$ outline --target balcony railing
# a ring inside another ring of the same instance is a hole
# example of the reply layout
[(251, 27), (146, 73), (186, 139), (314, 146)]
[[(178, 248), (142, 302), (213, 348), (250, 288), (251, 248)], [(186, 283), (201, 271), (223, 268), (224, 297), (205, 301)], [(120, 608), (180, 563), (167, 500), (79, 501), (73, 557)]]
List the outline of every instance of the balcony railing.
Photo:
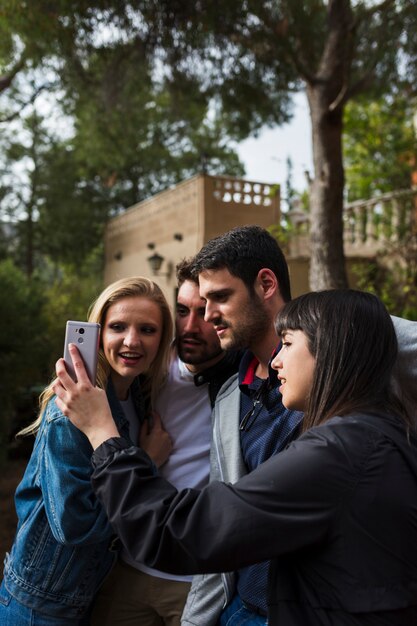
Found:
[[(407, 190), (401, 190), (380, 195), (368, 200), (360, 200), (344, 205), (344, 246), (346, 256), (373, 256), (377, 253), (400, 243), (416, 228), (417, 220), (417, 187)], [(309, 254), (309, 244), (308, 239), (310, 220), (310, 216), (297, 207), (287, 214), (294, 230), (294, 236), (290, 238), (289, 251), (292, 256), (305, 256)]]

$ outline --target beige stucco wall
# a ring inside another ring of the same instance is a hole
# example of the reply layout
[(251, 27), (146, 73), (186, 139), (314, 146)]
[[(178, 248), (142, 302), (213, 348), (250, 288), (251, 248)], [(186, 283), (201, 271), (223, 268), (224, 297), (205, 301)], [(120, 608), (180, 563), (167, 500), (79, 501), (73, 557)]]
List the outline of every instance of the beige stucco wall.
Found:
[[(130, 208), (124, 213), (110, 220), (105, 231), (105, 260), (104, 281), (108, 284), (122, 277), (137, 274), (151, 277), (161, 286), (170, 304), (174, 304), (176, 282), (175, 277), (175, 266), (182, 258), (194, 255), (206, 241), (238, 225), (255, 224), (266, 227), (278, 222), (280, 214), (279, 201), (279, 189), (265, 184), (224, 177), (198, 175), (166, 191), (161, 193)], [(154, 251), (166, 258), (158, 276), (152, 276), (147, 259)]]
[[(309, 280), (309, 259), (300, 257), (301, 258), (287, 258), (288, 262), (291, 284), (291, 290), (293, 298), (310, 291)], [(354, 257), (346, 259), (346, 268), (348, 283), (351, 288), (358, 288), (358, 278), (355, 272), (355, 266), (364, 262), (364, 258)]]
[[(132, 207), (121, 215), (109, 221), (105, 234), (105, 264), (104, 279), (106, 284), (124, 276), (139, 274), (152, 277), (163, 289), (171, 306), (175, 297), (175, 266), (182, 258), (194, 255), (205, 242), (235, 226), (247, 224), (256, 224), (266, 227), (279, 223), (280, 217), (279, 186), (247, 181), (235, 178), (198, 175), (170, 189)], [(348, 281), (352, 287), (357, 286), (357, 277), (354, 271), (354, 266), (374, 258), (378, 251), (396, 242), (401, 235), (401, 230), (407, 222), (414, 229), (414, 210), (416, 205), (417, 189), (401, 190), (369, 200), (355, 202), (345, 207), (345, 229), (344, 240)], [(284, 247), (290, 271), (293, 297), (309, 291), (309, 216), (300, 209), (294, 208), (289, 216), (296, 230)], [(166, 258), (158, 276), (152, 276), (147, 259), (154, 251)], [(386, 219), (384, 228), (377, 229), (377, 217), (381, 211), (385, 211)]]

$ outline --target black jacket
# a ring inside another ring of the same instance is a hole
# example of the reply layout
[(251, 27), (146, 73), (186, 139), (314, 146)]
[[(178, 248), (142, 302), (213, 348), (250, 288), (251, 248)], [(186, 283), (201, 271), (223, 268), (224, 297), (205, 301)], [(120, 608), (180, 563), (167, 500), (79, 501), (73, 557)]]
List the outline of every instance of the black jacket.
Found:
[(103, 504), (116, 531), (134, 558), (152, 567), (177, 574), (228, 571), (259, 561), (272, 559), (269, 590), (269, 625), (274, 626), (339, 626), (370, 625), (415, 626), (417, 622), (417, 444), (413, 436), (408, 442), (401, 422), (387, 416), (357, 415), (343, 418), (337, 417), (305, 434), (287, 448), (233, 485), (213, 482), (201, 492), (189, 489), (181, 492), (153, 473), (153, 467), (145, 453), (128, 445), (123, 439), (111, 439), (94, 452), (93, 486)]

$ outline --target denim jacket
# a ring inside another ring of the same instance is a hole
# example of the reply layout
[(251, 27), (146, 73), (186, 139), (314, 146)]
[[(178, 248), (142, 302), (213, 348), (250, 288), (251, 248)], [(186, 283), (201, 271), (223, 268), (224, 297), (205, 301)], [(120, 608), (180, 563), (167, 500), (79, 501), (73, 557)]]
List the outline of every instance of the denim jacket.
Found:
[[(19, 602), (43, 613), (59, 617), (80, 618), (87, 612), (97, 590), (114, 563), (116, 551), (112, 550), (114, 535), (104, 511), (95, 496), (90, 483), (92, 447), (84, 434), (75, 427), (61, 412), (52, 397), (47, 406), (35, 442), (33, 451), (23, 478), (16, 491), (15, 500), (18, 523), (15, 539), (10, 554), (6, 554), (4, 573), (4, 582), (10, 594)], [(107, 394), (113, 416), (120, 433), (129, 438), (128, 422), (109, 382)], [(138, 418), (143, 418), (142, 403), (137, 384), (132, 389)]]

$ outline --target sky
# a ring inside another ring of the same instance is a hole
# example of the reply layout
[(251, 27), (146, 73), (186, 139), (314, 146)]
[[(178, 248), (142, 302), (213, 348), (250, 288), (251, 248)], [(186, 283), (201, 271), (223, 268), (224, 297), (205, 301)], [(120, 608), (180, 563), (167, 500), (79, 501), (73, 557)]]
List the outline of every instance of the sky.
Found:
[(292, 186), (298, 191), (303, 191), (306, 187), (305, 169), (312, 173), (311, 127), (307, 101), (304, 92), (294, 95), (294, 114), (290, 123), (273, 129), (266, 128), (260, 133), (258, 138), (250, 138), (240, 143), (237, 147), (238, 154), (245, 166), (246, 172), (245, 179), (253, 181), (271, 183), (279, 183), (282, 187), (282, 192), (285, 193), (285, 184), (287, 177), (287, 158), (291, 157), (293, 167), (292, 176)]

